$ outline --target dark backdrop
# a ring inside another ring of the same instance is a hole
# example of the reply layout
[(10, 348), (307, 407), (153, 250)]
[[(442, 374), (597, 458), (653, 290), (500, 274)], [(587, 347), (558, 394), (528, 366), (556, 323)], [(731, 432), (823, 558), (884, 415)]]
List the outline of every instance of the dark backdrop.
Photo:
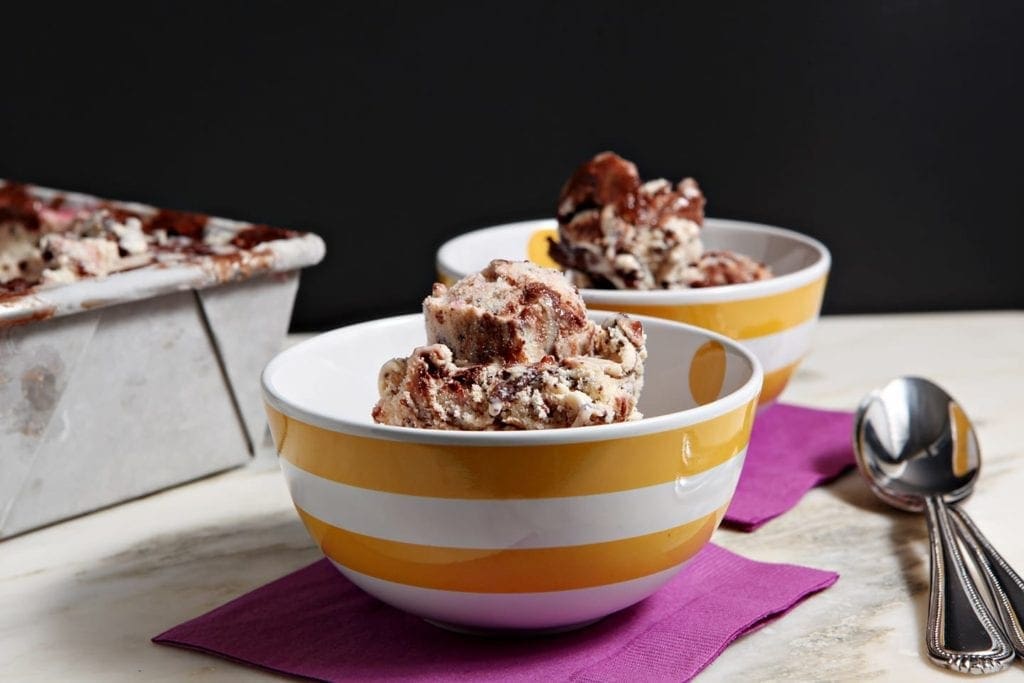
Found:
[(1024, 302), (1024, 271), (1018, 265), (1024, 227), (1021, 124), (1024, 119), (1024, 4), (1013, 2), (885, 2), (729, 3), (425, 3), (140, 3), (106, 11), (89, 2), (68, 10), (40, 2), (4, 5), (0, 18), (0, 176), (126, 199), (314, 230), (328, 241), (328, 258), (305, 276), (295, 315), (295, 329), (314, 329), (415, 308), (432, 281), (434, 249), (446, 238), (476, 226), (551, 214), (559, 186), (576, 163), (605, 148), (636, 160), (645, 176), (697, 176), (709, 197), (709, 215), (756, 220), (796, 228), (826, 241), (836, 261), (826, 300), (827, 312), (1021, 307)]

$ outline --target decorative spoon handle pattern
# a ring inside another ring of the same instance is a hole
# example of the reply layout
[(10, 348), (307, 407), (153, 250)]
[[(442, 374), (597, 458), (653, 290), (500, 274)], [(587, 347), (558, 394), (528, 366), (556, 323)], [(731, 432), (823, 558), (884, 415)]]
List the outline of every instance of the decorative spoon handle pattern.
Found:
[(948, 511), (966, 547), (970, 552), (988, 587), (1002, 624), (1003, 628), (1018, 656), (1024, 658), (1024, 581), (996, 550), (963, 509), (956, 505), (950, 505)]
[(967, 570), (953, 531), (953, 527), (946, 504), (937, 496), (930, 496), (925, 499), (931, 551), (931, 587), (926, 640), (929, 656), (935, 663), (958, 672), (975, 674), (994, 673), (1005, 669), (1015, 656), (1009, 642), (984, 602)]

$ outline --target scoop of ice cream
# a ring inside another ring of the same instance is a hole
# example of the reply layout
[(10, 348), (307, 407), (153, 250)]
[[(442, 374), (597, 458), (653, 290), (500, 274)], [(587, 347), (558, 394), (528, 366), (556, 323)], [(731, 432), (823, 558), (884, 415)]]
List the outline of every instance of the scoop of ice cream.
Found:
[(743, 283), (772, 278), (772, 272), (763, 264), (749, 257), (729, 251), (708, 251), (702, 255), (697, 265), (701, 275), (701, 279), (691, 283), (690, 287), (704, 287)]
[(458, 365), (499, 362), (504, 363), (534, 363), (549, 355), (559, 358), (579, 355), (590, 346), (595, 327), (587, 318), (584, 303), (578, 292), (561, 273), (526, 262), (494, 260), (481, 272), (467, 276), (450, 287), (435, 283), (433, 292), (423, 303), (429, 344), (443, 344), (452, 351), (454, 363)]
[(494, 363), (461, 366), (455, 363), (451, 349), (441, 343), (415, 349), (410, 357), (391, 360), (382, 367), (379, 377), (380, 399), (371, 413), (376, 422), (399, 426), (456, 430), (542, 429), (603, 424), (640, 418), (636, 405), (643, 383), (643, 362), (646, 357), (645, 338), (642, 325), (637, 321), (619, 314), (594, 327), (590, 345), (583, 354), (561, 358), (545, 355), (535, 362), (506, 364)]
[(562, 190), (558, 204), (559, 241), (551, 244), (551, 257), (570, 271), (576, 285), (646, 290), (685, 287), (701, 278), (695, 265), (704, 250), (699, 236), (704, 214), (705, 199), (695, 180), (687, 177), (675, 185), (662, 178), (643, 183), (634, 164), (609, 151), (598, 155), (578, 168)]

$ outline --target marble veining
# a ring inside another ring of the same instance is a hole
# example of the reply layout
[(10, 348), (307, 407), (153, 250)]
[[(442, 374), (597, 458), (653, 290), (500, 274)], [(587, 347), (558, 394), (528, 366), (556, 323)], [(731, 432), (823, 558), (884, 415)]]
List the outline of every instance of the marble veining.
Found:
[[(0, 678), (7, 680), (172, 680), (237, 681), (279, 678), (211, 657), (150, 644), (150, 636), (308, 563), (319, 556), (294, 513), (282, 479), (272, 458), (262, 457), (247, 467), (76, 519), (0, 543)], [(724, 529), (716, 533), (716, 542), (755, 559), (802, 564), (840, 571), (840, 582), (797, 607), (792, 613), (735, 642), (698, 680), (966, 680), (928, 663), (923, 642), (928, 573), (927, 536), (922, 517), (894, 511), (875, 500), (854, 472), (810, 493), (794, 510), (750, 534)], [(960, 401), (976, 424), (983, 457), (982, 479), (965, 508), (1011, 563), (1024, 569), (1024, 546), (1017, 521), (1024, 509), (1020, 493), (1024, 488), (1024, 396), (1024, 312), (825, 317), (817, 331), (812, 352), (784, 395), (785, 401), (852, 410), (863, 394), (899, 374), (922, 374), (940, 383)], [(1024, 666), (1019, 663), (993, 681), (1024, 681)]]

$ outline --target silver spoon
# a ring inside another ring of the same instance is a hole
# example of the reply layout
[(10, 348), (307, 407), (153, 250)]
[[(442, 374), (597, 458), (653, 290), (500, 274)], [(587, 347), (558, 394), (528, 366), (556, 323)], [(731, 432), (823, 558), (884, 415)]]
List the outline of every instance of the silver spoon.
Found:
[(978, 563), (987, 582), (991, 580), (996, 603), (1020, 635), (1019, 607), (1024, 604), (1024, 585), (983, 537), (964, 512), (952, 504), (969, 496), (980, 470), (980, 454), (974, 430), (960, 406), (942, 388), (922, 378), (904, 376), (869, 394), (858, 408), (854, 437), (858, 465), (876, 495), (897, 508), (917, 512), (925, 511), (929, 529), (931, 562), (931, 584), (926, 640), (929, 657), (939, 665), (964, 673), (993, 673), (1006, 668), (1015, 656), (1009, 639), (985, 604), (967, 569), (955, 536), (957, 530), (965, 532), (965, 546), (985, 560)]

